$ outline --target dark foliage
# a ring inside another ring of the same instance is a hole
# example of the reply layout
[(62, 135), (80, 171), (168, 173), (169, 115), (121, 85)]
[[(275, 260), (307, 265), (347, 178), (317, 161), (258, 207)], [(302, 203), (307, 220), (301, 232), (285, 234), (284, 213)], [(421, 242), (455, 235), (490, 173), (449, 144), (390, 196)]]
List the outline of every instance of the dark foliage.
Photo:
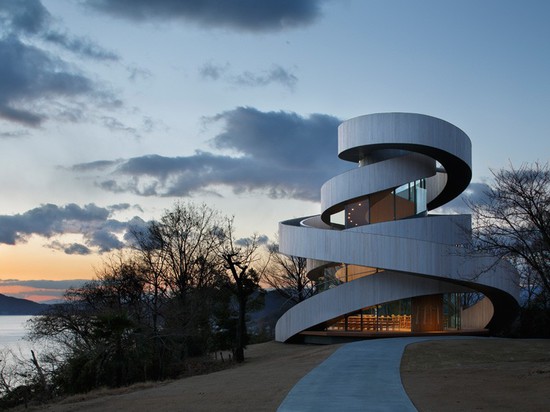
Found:
[(86, 392), (98, 387), (119, 387), (142, 381), (167, 379), (216, 368), (208, 354), (231, 349), (237, 361), (242, 361), (248, 338), (247, 324), (248, 312), (261, 306), (263, 296), (259, 285), (261, 274), (253, 267), (258, 246), (255, 235), (244, 246), (233, 238), (232, 219), (220, 219), (217, 212), (205, 206), (177, 203), (172, 210), (166, 212), (159, 222), (154, 222), (144, 231), (134, 231), (134, 250), (109, 257), (94, 279), (81, 287), (66, 290), (65, 303), (53, 306), (46, 312), (30, 321), (30, 338), (54, 343), (55, 350), (41, 354), (24, 385), (14, 389), (7, 385), (0, 392), (2, 405), (17, 405), (31, 400), (44, 401), (49, 396)]

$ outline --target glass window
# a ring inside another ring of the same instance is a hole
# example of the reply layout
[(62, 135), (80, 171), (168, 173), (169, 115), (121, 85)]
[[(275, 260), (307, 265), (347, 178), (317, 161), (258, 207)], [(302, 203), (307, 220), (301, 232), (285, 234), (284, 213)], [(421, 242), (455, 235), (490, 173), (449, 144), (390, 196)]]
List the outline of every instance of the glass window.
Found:
[(415, 196), (416, 210), (416, 214), (424, 212), (427, 210), (427, 191), (425, 183), (425, 179), (421, 179), (415, 182)]
[(369, 206), (369, 198), (365, 198), (361, 200), (347, 205), (346, 204), (345, 213), (345, 227), (350, 228), (364, 225), (369, 224), (370, 219)]
[(345, 224), (345, 212), (346, 211), (342, 210), (330, 216), (330, 222), (331, 224), (344, 226)]

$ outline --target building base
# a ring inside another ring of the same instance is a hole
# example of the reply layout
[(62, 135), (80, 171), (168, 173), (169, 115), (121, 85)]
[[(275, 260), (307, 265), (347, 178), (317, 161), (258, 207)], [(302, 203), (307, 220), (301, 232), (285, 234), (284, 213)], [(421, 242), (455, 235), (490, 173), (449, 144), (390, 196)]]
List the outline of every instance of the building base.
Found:
[(371, 339), (407, 337), (447, 336), (489, 336), (489, 329), (463, 329), (461, 330), (453, 330), (426, 332), (396, 332), (392, 331), (372, 332), (317, 331), (306, 331), (302, 332), (296, 336), (293, 342), (297, 343), (299, 342), (309, 344), (332, 344), (347, 343), (360, 340)]

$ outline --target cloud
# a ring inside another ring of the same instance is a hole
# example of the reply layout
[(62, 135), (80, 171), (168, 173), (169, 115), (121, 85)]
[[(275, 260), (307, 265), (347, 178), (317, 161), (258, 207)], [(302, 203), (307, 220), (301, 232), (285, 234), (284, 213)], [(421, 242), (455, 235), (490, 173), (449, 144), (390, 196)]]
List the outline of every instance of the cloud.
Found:
[(104, 127), (113, 132), (122, 132), (130, 134), (139, 137), (138, 131), (136, 128), (127, 126), (117, 119), (111, 116), (103, 116), (101, 119)]
[(124, 160), (117, 160), (113, 161), (109, 160), (101, 160), (97, 161), (86, 163), (75, 165), (71, 168), (73, 171), (82, 172), (92, 171), (97, 170), (101, 171), (106, 170), (116, 165), (124, 162)]
[(259, 235), (254, 238), (250, 237), (240, 238), (235, 241), (234, 244), (241, 247), (245, 247), (252, 244), (254, 240), (257, 245), (267, 245), (269, 241), (269, 237), (266, 235)]
[(33, 300), (41, 302), (56, 301), (60, 301), (68, 288), (77, 288), (82, 286), (90, 280), (81, 279), (61, 280), (24, 280), (10, 279), (4, 280), (0, 279), (0, 293), (19, 298)]
[(20, 31), (29, 34), (36, 34), (44, 30), (51, 22), (51, 16), (45, 7), (37, 0), (29, 0), (27, 1), (4, 1), (0, 3), (0, 21), (5, 30)]
[(279, 66), (274, 66), (269, 70), (259, 74), (255, 74), (251, 72), (247, 71), (234, 78), (234, 83), (238, 85), (255, 87), (268, 85), (272, 83), (278, 83), (292, 90), (293, 90), (298, 80), (296, 76), (289, 71)]
[(78, 287), (90, 280), (79, 279), (61, 280), (26, 280), (10, 279), (4, 280), (0, 279), (0, 286), (24, 286), (42, 289), (45, 290), (52, 290), (67, 289), (73, 287)]
[(117, 55), (104, 49), (85, 37), (76, 37), (54, 27), (55, 21), (39, 0), (30, 1), (8, 1), (0, 2), (0, 118), (26, 126), (37, 127), (50, 118), (66, 121), (81, 121), (88, 110), (87, 103), (92, 103), (105, 107), (114, 107), (121, 104), (108, 89), (93, 81), (78, 68), (56, 55), (50, 46), (59, 47), (80, 57), (90, 58), (96, 60), (119, 60)]
[(102, 172), (107, 175), (96, 183), (105, 190), (117, 193), (128, 192), (143, 196), (188, 196), (215, 191), (216, 186), (222, 185), (231, 188), (235, 194), (250, 192), (260, 192), (272, 198), (291, 198), (313, 201), (318, 201), (321, 185), (332, 176), (353, 167), (350, 163), (339, 160), (337, 156), (337, 127), (341, 121), (335, 117), (323, 114), (312, 114), (306, 117), (290, 112), (264, 112), (248, 107), (240, 107), (206, 119), (206, 123), (217, 122), (223, 123), (223, 129), (210, 143), (218, 153), (198, 151), (193, 156), (171, 157), (150, 155), (115, 161), (103, 160), (73, 166), (73, 171), (80, 173)]
[(100, 252), (109, 252), (109, 251), (123, 248), (125, 244), (117, 238), (118, 237), (107, 228), (101, 228), (93, 231), (86, 236), (89, 244), (98, 248)]
[(227, 73), (230, 67), (229, 62), (224, 65), (220, 65), (209, 62), (204, 64), (199, 68), (199, 72), (200, 76), (204, 79), (214, 80), (218, 80)]
[(299, 78), (289, 70), (277, 65), (273, 65), (270, 69), (255, 73), (250, 71), (246, 71), (239, 74), (230, 74), (230, 64), (219, 65), (209, 62), (199, 68), (199, 75), (206, 80), (222, 80), (227, 82), (236, 86), (255, 87), (263, 87), (272, 84), (279, 84), (293, 90)]
[(48, 117), (46, 108), (51, 105), (44, 100), (48, 98), (77, 96), (94, 93), (95, 87), (89, 79), (82, 75), (71, 71), (64, 62), (37, 48), (25, 44), (13, 37), (5, 39), (0, 39), (0, 117), (29, 126), (37, 126)]
[(60, 250), (67, 254), (72, 255), (88, 255), (94, 252), (88, 247), (80, 243), (63, 243), (58, 241), (54, 241), (47, 246), (53, 249)]
[(472, 210), (469, 205), (476, 205), (485, 203), (488, 199), (486, 194), (490, 187), (485, 183), (470, 183), (466, 190), (459, 196), (448, 203), (434, 210), (435, 213), (450, 214), (471, 214)]
[(47, 41), (62, 47), (67, 50), (76, 54), (96, 60), (100, 60), (115, 61), (119, 60), (119, 56), (113, 52), (105, 49), (91, 41), (91, 40), (84, 37), (77, 37), (57, 31), (48, 31), (42, 37)]
[(129, 74), (128, 76), (129, 80), (134, 81), (138, 79), (147, 79), (151, 77), (152, 77), (152, 72), (149, 70), (140, 67), (132, 66), (127, 66), (126, 69)]
[(231, 1), (205, 0), (85, 0), (85, 4), (94, 9), (116, 17), (139, 21), (154, 21), (181, 20), (212, 28), (227, 28), (239, 31), (257, 32), (266, 31), (277, 31), (311, 24), (321, 15), (321, 5), (325, 0), (235, 0)]
[(29, 132), (26, 130), (14, 130), (16, 131), (12, 131), (0, 132), (0, 139), (20, 138), (21, 137), (28, 136)]
[(59, 206), (52, 204), (45, 204), (21, 214), (11, 215), (0, 215), (0, 243), (12, 245), (23, 243), (32, 235), (36, 235), (51, 238), (65, 234), (81, 234), (85, 243), (63, 243), (56, 238), (48, 245), (53, 249), (61, 250), (68, 254), (78, 254), (83, 255), (95, 252), (106, 252), (124, 247), (126, 243), (121, 240), (130, 229), (132, 225), (145, 224), (140, 218), (134, 217), (131, 221), (123, 222), (109, 218), (113, 212), (130, 209), (130, 205), (122, 204), (105, 207), (100, 207), (93, 204), (89, 204), (82, 207), (75, 204), (70, 204), (63, 206)]
[(5, 35), (19, 36), (31, 38), (37, 38), (46, 42), (53, 44), (82, 57), (86, 57), (98, 60), (108, 60), (115, 61), (119, 59), (118, 55), (101, 47), (86, 37), (76, 37), (60, 29), (55, 27), (55, 21), (47, 10), (39, 0), (26, 0), (24, 1), (5, 1), (0, 3), (0, 21)]

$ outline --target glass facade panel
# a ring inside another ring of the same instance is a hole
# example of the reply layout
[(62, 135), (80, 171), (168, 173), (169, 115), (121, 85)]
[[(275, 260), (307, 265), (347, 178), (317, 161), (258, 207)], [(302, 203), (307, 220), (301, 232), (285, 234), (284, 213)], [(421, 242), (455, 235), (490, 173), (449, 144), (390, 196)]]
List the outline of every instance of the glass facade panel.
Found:
[(328, 267), (323, 270), (323, 275), (318, 278), (316, 282), (317, 291), (323, 291), (339, 285), (348, 282), (367, 276), (383, 271), (384, 270), (378, 268), (355, 265), (340, 264), (334, 266)]
[(422, 213), (427, 211), (427, 191), (426, 186), (425, 179), (422, 179), (415, 182), (415, 192), (416, 214)]
[(316, 281), (316, 287), (319, 293), (321, 292), (337, 286), (343, 282), (339, 280), (336, 274), (344, 265), (336, 265), (328, 267), (323, 270), (323, 275), (319, 277)]
[(416, 186), (414, 182), (403, 185), (399, 187), (395, 190), (395, 220), (400, 219), (414, 215), (416, 211), (415, 202), (415, 192)]
[(459, 330), (461, 327), (461, 294), (457, 293), (452, 293), (450, 294), (445, 294), (443, 297), (444, 306), (443, 304), (444, 316), (444, 330)]
[(356, 279), (374, 274), (380, 272), (379, 268), (361, 266), (357, 265), (341, 265), (336, 272), (335, 276), (339, 281), (343, 283), (355, 280)]
[(384, 304), (366, 308), (354, 313), (349, 314), (337, 320), (325, 329), (329, 331), (369, 332), (411, 332), (411, 313), (410, 315), (411, 306), (410, 299), (405, 299)]
[[(412, 332), (412, 327), (415, 320), (413, 310), (412, 298), (388, 302), (384, 304), (364, 308), (356, 312), (350, 313), (342, 317), (335, 320), (324, 329), (328, 331), (355, 332)], [(462, 294), (456, 293), (451, 294), (437, 295), (443, 302), (443, 328), (438, 327), (435, 331), (447, 330), (452, 331), (461, 329), (461, 324), (460, 319)], [(420, 299), (427, 298), (436, 297), (436, 295), (431, 295), (427, 297), (420, 297)], [(430, 331), (429, 328), (421, 331)]]
[(356, 202), (346, 205), (345, 212), (345, 227), (348, 228), (365, 225), (370, 223), (369, 203), (369, 199), (367, 198)]
[(421, 179), (416, 181), (405, 184), (393, 190), (388, 190), (372, 194), (358, 201), (346, 205), (344, 210), (330, 216), (330, 223), (336, 226), (344, 226), (346, 229), (370, 224), (407, 218), (426, 211), (427, 209), (427, 192), (425, 186), (425, 179)]
[(345, 224), (345, 211), (343, 210), (340, 211), (330, 216), (330, 223), (334, 225), (339, 225), (344, 226)]
[(395, 206), (393, 191), (391, 190), (376, 193), (369, 196), (370, 204), (370, 223), (376, 223), (388, 221), (395, 220), (395, 215), (394, 204)]

